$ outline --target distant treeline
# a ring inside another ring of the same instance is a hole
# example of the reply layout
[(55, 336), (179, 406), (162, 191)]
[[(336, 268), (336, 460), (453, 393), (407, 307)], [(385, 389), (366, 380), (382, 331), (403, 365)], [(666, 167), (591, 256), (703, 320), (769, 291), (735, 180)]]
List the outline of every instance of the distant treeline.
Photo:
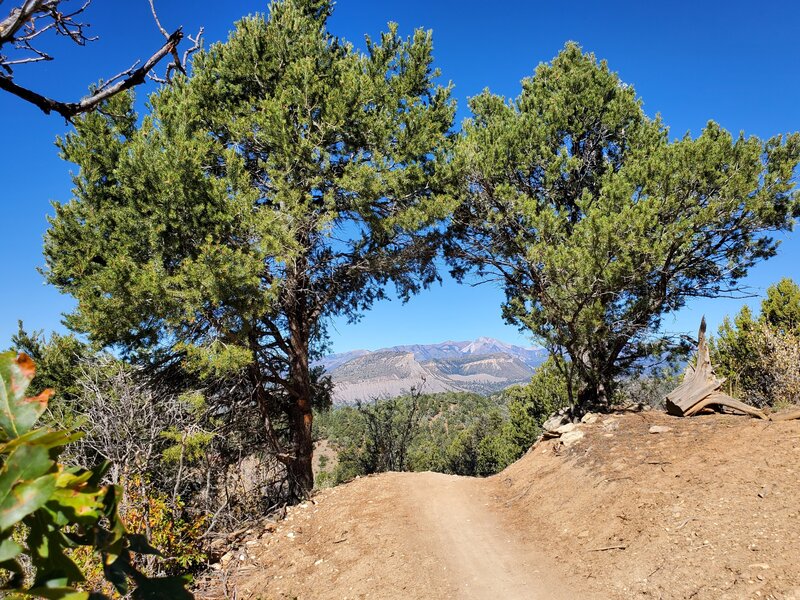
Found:
[(566, 388), (552, 361), (547, 361), (537, 372), (529, 384), (513, 386), (498, 394), (487, 397), (472, 393), (456, 392), (377, 399), (354, 406), (345, 406), (320, 412), (315, 418), (315, 439), (328, 439), (339, 455), (333, 467), (323, 464), (317, 476), (317, 485), (321, 487), (341, 483), (357, 476), (392, 470), (401, 471), (434, 471), (461, 475), (484, 476), (497, 473), (522, 455), (541, 433), (541, 424), (553, 411), (568, 404)]

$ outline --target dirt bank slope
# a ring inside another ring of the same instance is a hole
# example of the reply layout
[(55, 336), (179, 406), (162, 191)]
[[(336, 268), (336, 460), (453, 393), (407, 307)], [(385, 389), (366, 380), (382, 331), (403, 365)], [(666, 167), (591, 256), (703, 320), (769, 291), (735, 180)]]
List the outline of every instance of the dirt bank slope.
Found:
[[(213, 580), (198, 596), (250, 598), (567, 598), (595, 596), (602, 598), (800, 598), (800, 421), (766, 423), (741, 417), (717, 416), (677, 419), (653, 412), (607, 416), (590, 425), (579, 426), (586, 436), (567, 449), (556, 440), (542, 442), (503, 473), (485, 480), (430, 474), (390, 474), (364, 478), (320, 494), (313, 501), (291, 510), (287, 519), (254, 536), (223, 559)], [(669, 432), (649, 433), (652, 424), (670, 427)]]
[[(555, 442), (543, 443), (494, 479), (497, 499), (507, 522), (523, 533), (525, 538), (539, 540), (542, 552), (570, 568), (576, 579), (592, 581), (605, 595), (623, 598), (800, 598), (800, 421), (768, 422), (733, 416), (702, 416), (682, 420), (653, 412), (607, 417), (590, 426), (581, 426), (587, 436), (566, 451)], [(665, 433), (648, 433), (652, 425), (670, 427)]]

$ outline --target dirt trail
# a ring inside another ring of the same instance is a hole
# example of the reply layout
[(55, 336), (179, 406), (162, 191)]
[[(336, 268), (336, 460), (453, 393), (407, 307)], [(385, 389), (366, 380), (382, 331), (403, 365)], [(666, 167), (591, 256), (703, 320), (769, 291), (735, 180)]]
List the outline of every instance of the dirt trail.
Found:
[(439, 598), (478, 600), (520, 600), (592, 598), (569, 583), (559, 566), (535, 549), (536, 540), (521, 541), (521, 532), (507, 527), (497, 506), (496, 487), (492, 481), (426, 472), (422, 473), (390, 473), (357, 479), (349, 484), (322, 492), (316, 500), (293, 508), (285, 519), (247, 541), (243, 547), (223, 557), (211, 584), (198, 591), (197, 598), (299, 599), (304, 600), (376, 598), (382, 600), (405, 600)]
[(355, 600), (591, 598), (586, 589), (603, 599), (800, 600), (800, 421), (768, 422), (741, 417), (712, 415), (682, 420), (655, 412), (608, 415), (578, 428), (585, 436), (569, 447), (556, 439), (542, 441), (514, 465), (487, 480), (428, 473), (391, 473), (359, 478), (347, 484), (321, 491), (309, 502), (290, 508), (285, 520), (256, 526), (240, 541), (225, 545), (207, 581), (196, 590), (198, 599)]
[(407, 494), (402, 501), (411, 503), (418, 509), (418, 524), (426, 534), (419, 537), (420, 550), (438, 558), (446, 567), (447, 578), (459, 598), (470, 599), (566, 599), (579, 597), (555, 573), (544, 556), (519, 540), (516, 534), (508, 529), (492, 511), (493, 501), (486, 488), (485, 481), (427, 472), (412, 474), (404, 478)]

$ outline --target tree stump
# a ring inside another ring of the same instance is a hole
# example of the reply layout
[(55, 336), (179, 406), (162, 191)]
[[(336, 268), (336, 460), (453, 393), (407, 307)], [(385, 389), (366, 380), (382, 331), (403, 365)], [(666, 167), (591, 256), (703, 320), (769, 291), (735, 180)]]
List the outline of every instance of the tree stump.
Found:
[(666, 409), (669, 414), (688, 417), (696, 414), (706, 408), (710, 408), (721, 411), (724, 406), (738, 412), (763, 419), (768, 419), (768, 416), (758, 409), (727, 395), (720, 388), (726, 380), (718, 378), (715, 374), (711, 363), (709, 348), (705, 337), (706, 323), (703, 316), (698, 336), (698, 344), (696, 366), (688, 365), (683, 383), (666, 396)]

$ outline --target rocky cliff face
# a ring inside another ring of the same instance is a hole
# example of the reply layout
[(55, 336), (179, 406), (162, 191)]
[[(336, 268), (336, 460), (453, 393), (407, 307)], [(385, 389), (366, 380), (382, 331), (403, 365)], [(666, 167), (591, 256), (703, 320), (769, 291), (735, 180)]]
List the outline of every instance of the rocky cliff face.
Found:
[(539, 348), (522, 348), (487, 338), (472, 341), (458, 342), (447, 341), (440, 344), (399, 346), (371, 352), (359, 350), (327, 357), (318, 363), (327, 369), (335, 384), (334, 404), (349, 404), (381, 397), (392, 397), (409, 393), (413, 389), (428, 393), (451, 391), (467, 391), (486, 394), (499, 391), (513, 384), (527, 382), (538, 365), (546, 358), (546, 352)]

